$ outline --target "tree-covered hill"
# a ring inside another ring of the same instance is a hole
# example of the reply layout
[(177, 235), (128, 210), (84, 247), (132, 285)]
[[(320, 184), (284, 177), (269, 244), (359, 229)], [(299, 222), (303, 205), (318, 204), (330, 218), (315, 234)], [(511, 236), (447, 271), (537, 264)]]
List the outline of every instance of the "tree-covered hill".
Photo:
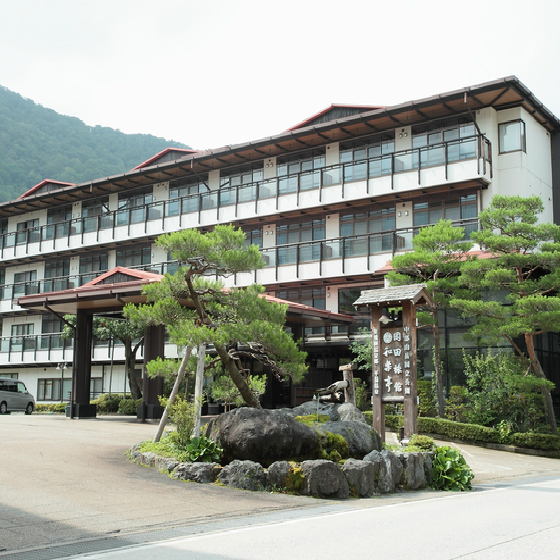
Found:
[(128, 171), (167, 147), (189, 148), (184, 144), (145, 134), (125, 134), (111, 128), (98, 126), (88, 126), (78, 118), (61, 115), (1, 86), (0, 87), (0, 202), (13, 200), (44, 179), (49, 179), (73, 183), (79, 183)]

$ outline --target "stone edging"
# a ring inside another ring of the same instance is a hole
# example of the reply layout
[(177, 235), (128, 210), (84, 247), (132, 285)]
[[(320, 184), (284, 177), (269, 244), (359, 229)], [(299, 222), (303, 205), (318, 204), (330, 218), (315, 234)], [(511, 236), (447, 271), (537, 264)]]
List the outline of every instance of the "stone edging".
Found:
[(311, 460), (300, 463), (291, 463), (287, 461), (278, 461), (273, 463), (266, 469), (258, 462), (235, 460), (223, 467), (216, 463), (182, 463), (174, 459), (162, 457), (152, 452), (139, 452), (136, 445), (128, 453), (129, 459), (136, 464), (156, 468), (175, 479), (203, 483), (217, 483), (236, 488), (252, 491), (284, 491), (321, 498), (336, 499), (346, 499), (350, 497), (366, 498), (376, 495), (405, 491), (422, 490), (431, 478), (431, 469), (433, 458), (433, 452), (396, 453), (388, 450), (370, 452), (363, 460), (349, 459), (341, 466), (331, 461), (323, 460)]

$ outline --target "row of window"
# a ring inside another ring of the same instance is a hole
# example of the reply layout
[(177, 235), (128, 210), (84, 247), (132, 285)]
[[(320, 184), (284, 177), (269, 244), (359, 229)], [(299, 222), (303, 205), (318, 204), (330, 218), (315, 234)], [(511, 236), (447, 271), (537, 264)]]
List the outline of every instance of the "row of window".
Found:
[[(58, 238), (150, 220), (213, 208), (317, 188), (341, 182), (341, 174), (344, 181), (355, 181), (428, 166), (477, 157), (479, 141), (473, 123), (454, 122), (429, 128), (419, 127), (412, 132), (412, 150), (395, 152), (394, 136), (382, 135), (340, 144), (340, 167), (326, 167), (324, 148), (277, 158), (277, 171), (275, 179), (264, 180), (263, 163), (253, 164), (233, 170), (222, 171), (220, 190), (209, 192), (206, 177), (175, 180), (169, 184), (169, 201), (154, 203), (152, 190), (150, 186), (136, 192), (120, 194), (117, 211), (109, 212), (107, 197), (82, 202), (82, 220), (72, 220), (72, 209), (70, 205), (47, 210), (47, 226), (39, 227), (38, 218), (19, 222), (14, 233), (7, 233), (7, 220), (0, 221), (0, 231), (3, 235), (3, 245), (8, 246)], [(500, 124), (500, 153), (525, 148), (525, 129), (523, 121)]]
[[(373, 207), (344, 212), (339, 215), (339, 236), (345, 239), (322, 244), (313, 242), (326, 241), (325, 217), (293, 219), (276, 227), (276, 246), (263, 252), (269, 266), (284, 265), (315, 260), (355, 256), (380, 252), (405, 249), (411, 243), (412, 235), (408, 241), (401, 235), (393, 236), (396, 229), (396, 210), (395, 206)], [(108, 252), (94, 251), (80, 256), (79, 275), (69, 279), (70, 260), (48, 260), (45, 264), (45, 275), (43, 280), (37, 282), (37, 270), (32, 270), (16, 273), (14, 277), (13, 297), (42, 292), (55, 291), (73, 288), (88, 282), (106, 270), (108, 265)], [(477, 215), (477, 194), (467, 195), (413, 203), (413, 227), (420, 227), (446, 219), (454, 221), (475, 219)], [(138, 244), (116, 251), (116, 266), (137, 267), (151, 264), (151, 246), (147, 244)], [(262, 248), (263, 232), (260, 228), (246, 229), (246, 244), (255, 244)], [(5, 270), (0, 268), (0, 285), (5, 285)], [(378, 235), (369, 239), (362, 237), (369, 234), (379, 234), (383, 232), (392, 232), (386, 235)], [(467, 239), (476, 225), (473, 223), (466, 235)]]

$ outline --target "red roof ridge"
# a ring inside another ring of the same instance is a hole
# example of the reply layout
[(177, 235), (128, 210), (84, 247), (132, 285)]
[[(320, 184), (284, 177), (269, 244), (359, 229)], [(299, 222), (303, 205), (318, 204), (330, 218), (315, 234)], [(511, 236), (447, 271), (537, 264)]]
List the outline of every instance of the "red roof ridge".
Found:
[(126, 268), (127, 267), (117, 266), (87, 283), (79, 287), (82, 288), (97, 285), (107, 278), (118, 273), (124, 274), (143, 280), (160, 281), (163, 277), (163, 275), (142, 270)]
[(135, 167), (131, 169), (134, 170), (140, 169), (144, 167), (148, 167), (152, 163), (167, 153), (173, 151), (182, 152), (186, 154), (198, 153), (199, 150), (188, 149), (178, 148), (171, 148), (167, 147), (169, 148), (164, 149)]
[(335, 108), (352, 108), (370, 110), (376, 110), (384, 108), (384, 106), (363, 105), (355, 104), (340, 104), (335, 103), (322, 110), (315, 114), (305, 119), (298, 124), (287, 129), (286, 132), (292, 131), (305, 126), (312, 121), (327, 113), (329, 111)]
[(31, 188), (27, 191), (18, 197), (17, 200), (23, 199), (32, 194), (38, 190), (46, 184), (52, 184), (61, 185), (61, 187), (68, 186), (76, 186), (76, 183), (70, 183), (54, 180), (48, 179), (44, 179), (43, 181)]

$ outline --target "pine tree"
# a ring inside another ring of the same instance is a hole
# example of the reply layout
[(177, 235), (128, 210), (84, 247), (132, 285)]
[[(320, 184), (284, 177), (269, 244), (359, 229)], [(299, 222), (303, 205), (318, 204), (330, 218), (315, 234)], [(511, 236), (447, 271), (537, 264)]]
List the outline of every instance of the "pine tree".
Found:
[(443, 417), (445, 410), (445, 403), (443, 389), (443, 377), (440, 350), (441, 346), (438, 314), (440, 309), (448, 307), (450, 299), (459, 288), (458, 280), (460, 275), (460, 270), (467, 258), (466, 254), (472, 247), (472, 242), (462, 241), (464, 237), (464, 228), (453, 227), (451, 220), (440, 220), (437, 224), (422, 228), (413, 239), (413, 251), (401, 255), (395, 256), (390, 263), (394, 270), (386, 275), (391, 285), (406, 285), (418, 283), (424, 283), (432, 301), (427, 310), (429, 323), (432, 329), (434, 340), (434, 366), (435, 388), (438, 416)]
[[(480, 214), (481, 231), (474, 233), (472, 237), (482, 248), (490, 253), (492, 258), (467, 263), (463, 270), (463, 278), (474, 291), (482, 293), (485, 297), (473, 299), (455, 299), (452, 303), (453, 307), (462, 310), (465, 316), (477, 317), (477, 323), (470, 331), (484, 343), (494, 343), (505, 339), (525, 363), (528, 372), (540, 379), (547, 379), (535, 352), (535, 337), (547, 332), (556, 332), (560, 323), (560, 298), (558, 292), (560, 285), (560, 226), (538, 222), (538, 214), (544, 210), (540, 197), (534, 196), (526, 198), (520, 197), (495, 196), (490, 206)], [(545, 399), (547, 421), (553, 433), (558, 433), (550, 390), (544, 383), (540, 389)], [(519, 337), (523, 340), (525, 348), (518, 344)]]
[(156, 242), (183, 265), (174, 275), (165, 275), (163, 280), (145, 287), (148, 303), (137, 307), (130, 305), (125, 308), (125, 314), (132, 323), (143, 325), (165, 325), (172, 341), (181, 346), (193, 347), (202, 344), (212, 344), (218, 356), (246, 404), (260, 409), (260, 403), (248, 384), (241, 363), (242, 356), (256, 359), (268, 365), (278, 377), (290, 376), (295, 382), (301, 380), (305, 373), (305, 353), (300, 351), (296, 342), (284, 329), (287, 306), (268, 301), (263, 297), (264, 287), (255, 284), (244, 288), (225, 288), (221, 278), (241, 273), (248, 273), (263, 266), (262, 257), (256, 245), (244, 246), (245, 233), (229, 225), (217, 225), (213, 231), (203, 234), (196, 229), (184, 230), (160, 236)]

